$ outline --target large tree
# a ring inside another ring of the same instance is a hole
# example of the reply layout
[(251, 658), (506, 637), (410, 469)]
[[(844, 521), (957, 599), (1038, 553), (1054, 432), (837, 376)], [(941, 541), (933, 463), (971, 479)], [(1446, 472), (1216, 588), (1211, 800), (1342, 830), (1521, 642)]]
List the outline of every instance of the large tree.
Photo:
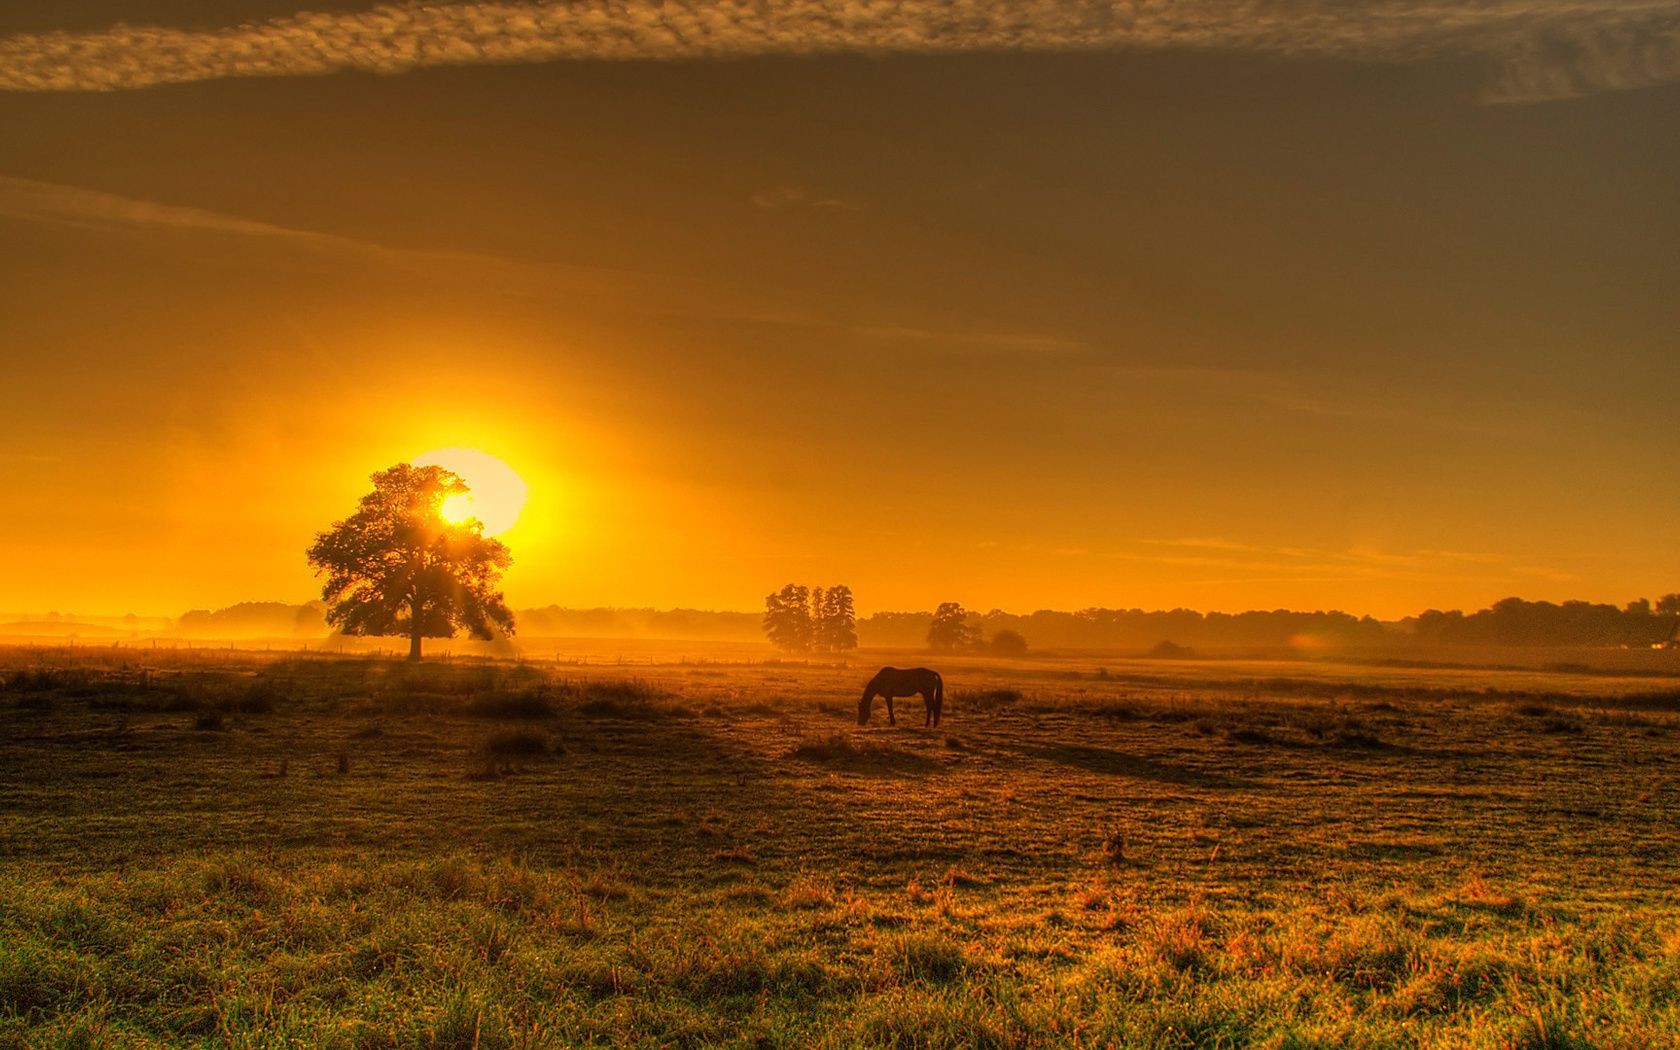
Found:
[(978, 640), (979, 630), (968, 623), (968, 613), (959, 602), (945, 602), (940, 604), (934, 614), (928, 631), (927, 640), (930, 648), (942, 650), (955, 650), (972, 648)]
[(853, 595), (848, 586), (841, 584), (823, 590), (819, 588), (813, 591), (814, 620), (813, 629), (815, 647), (829, 652), (844, 652), (858, 647), (855, 623), (855, 611)]
[(771, 643), (786, 652), (807, 652), (811, 647), (813, 636), (813, 622), (810, 604), (810, 588), (801, 585), (788, 584), (779, 591), (769, 595), (765, 598), (766, 608), (762, 621), (763, 628)]
[(459, 524), (447, 523), (439, 513), (445, 498), (468, 491), (460, 477), (437, 466), (418, 467), (403, 463), (372, 475), (373, 491), (362, 498), (356, 512), (319, 535), (306, 554), (317, 575), (326, 574), (322, 597), (328, 604), (327, 621), (347, 635), (407, 635), (410, 640), (409, 660), (420, 660), (422, 637), (452, 637), (461, 629), (480, 639), (514, 632), (514, 620), (496, 584), (512, 559), (505, 544), (482, 535), (482, 526), (473, 518)]

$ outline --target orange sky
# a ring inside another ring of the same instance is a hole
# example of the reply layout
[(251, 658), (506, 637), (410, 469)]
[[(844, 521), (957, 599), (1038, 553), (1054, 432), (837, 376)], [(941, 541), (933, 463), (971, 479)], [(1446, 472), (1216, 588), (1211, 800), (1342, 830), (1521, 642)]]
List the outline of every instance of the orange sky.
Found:
[[(110, 43), (105, 67), (67, 66), (41, 32), (101, 33), (119, 20), (181, 28), (184, 54), (227, 25), (216, 4), (112, 1), (1, 15), (0, 129), (0, 311), (8, 409), (0, 419), (1, 547), (9, 556), (0, 609), (162, 613), (316, 593), (302, 553), (315, 532), (351, 510), (372, 471), (438, 446), (475, 446), (507, 460), (531, 485), (505, 587), (513, 605), (753, 607), (782, 582), (850, 583), (864, 612), (960, 601), (973, 607), (1337, 608), (1386, 616), (1521, 597), (1620, 601), (1680, 589), (1680, 523), (1674, 511), (1673, 405), (1679, 400), (1680, 91), (1662, 68), (1631, 74), (1530, 67), (1477, 35), (1417, 58), (1404, 40), (1305, 37), (1292, 49), (1244, 30), (1199, 46), (1180, 29), (1079, 53), (991, 39), (944, 41), (929, 54), (851, 55), (855, 40), (819, 41), (825, 54), (701, 58), (683, 53), (388, 70), (364, 19), (338, 73), (277, 53), (266, 77), (224, 76), (211, 43), (198, 65)], [(312, 29), (331, 45), (356, 3), (324, 3)], [(264, 0), (247, 34), (295, 9)], [(1580, 15), (1621, 25), (1609, 0)]]

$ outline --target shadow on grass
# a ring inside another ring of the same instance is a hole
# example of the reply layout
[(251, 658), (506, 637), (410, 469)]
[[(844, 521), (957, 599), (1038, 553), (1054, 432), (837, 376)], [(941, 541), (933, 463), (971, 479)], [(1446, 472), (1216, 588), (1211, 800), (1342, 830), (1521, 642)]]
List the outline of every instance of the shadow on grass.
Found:
[(802, 741), (788, 752), (788, 758), (853, 773), (894, 776), (925, 775), (943, 768), (941, 763), (924, 755), (872, 742), (857, 742), (852, 737), (839, 733)]
[(1080, 745), (1016, 746), (1015, 751), (1024, 756), (1105, 775), (1123, 776), (1182, 786), (1224, 789), (1252, 788), (1252, 782), (1238, 778), (1158, 761), (1113, 749)]

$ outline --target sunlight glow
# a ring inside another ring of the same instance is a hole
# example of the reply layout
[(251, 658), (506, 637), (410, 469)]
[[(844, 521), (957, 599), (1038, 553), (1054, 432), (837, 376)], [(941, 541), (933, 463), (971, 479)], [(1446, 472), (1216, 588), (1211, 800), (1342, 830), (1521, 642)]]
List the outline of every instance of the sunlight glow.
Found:
[(482, 522), (484, 535), (498, 535), (513, 526), (526, 502), (528, 487), (522, 478), (504, 462), (482, 451), (465, 448), (441, 448), (415, 457), (412, 462), (418, 466), (440, 466), (460, 476), (471, 491), (446, 498), (439, 511), (446, 521), (456, 524), (475, 518)]

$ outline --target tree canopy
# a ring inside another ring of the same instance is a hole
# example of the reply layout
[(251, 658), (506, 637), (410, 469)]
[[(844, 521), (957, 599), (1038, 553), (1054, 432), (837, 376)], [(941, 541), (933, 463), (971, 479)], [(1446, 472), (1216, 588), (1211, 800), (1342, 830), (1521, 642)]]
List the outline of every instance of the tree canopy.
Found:
[(968, 623), (969, 612), (958, 602), (942, 602), (935, 611), (927, 634), (927, 642), (931, 648), (941, 650), (955, 650), (973, 648), (979, 636), (978, 628)]
[(766, 597), (762, 626), (769, 641), (778, 648), (790, 652), (842, 652), (858, 647), (853, 593), (846, 584), (826, 588), (789, 584)]
[(439, 511), (445, 498), (468, 491), (460, 477), (437, 466), (417, 467), (403, 462), (372, 475), (373, 491), (363, 497), (356, 512), (319, 535), (306, 554), (317, 575), (326, 575), (321, 597), (328, 603), (327, 621), (347, 635), (407, 635), (410, 639), (409, 659), (420, 659), (422, 637), (451, 637), (461, 630), (483, 639), (514, 632), (514, 619), (497, 587), (502, 573), (512, 562), (507, 546), (484, 535), (476, 519), (453, 525), (442, 518)]

